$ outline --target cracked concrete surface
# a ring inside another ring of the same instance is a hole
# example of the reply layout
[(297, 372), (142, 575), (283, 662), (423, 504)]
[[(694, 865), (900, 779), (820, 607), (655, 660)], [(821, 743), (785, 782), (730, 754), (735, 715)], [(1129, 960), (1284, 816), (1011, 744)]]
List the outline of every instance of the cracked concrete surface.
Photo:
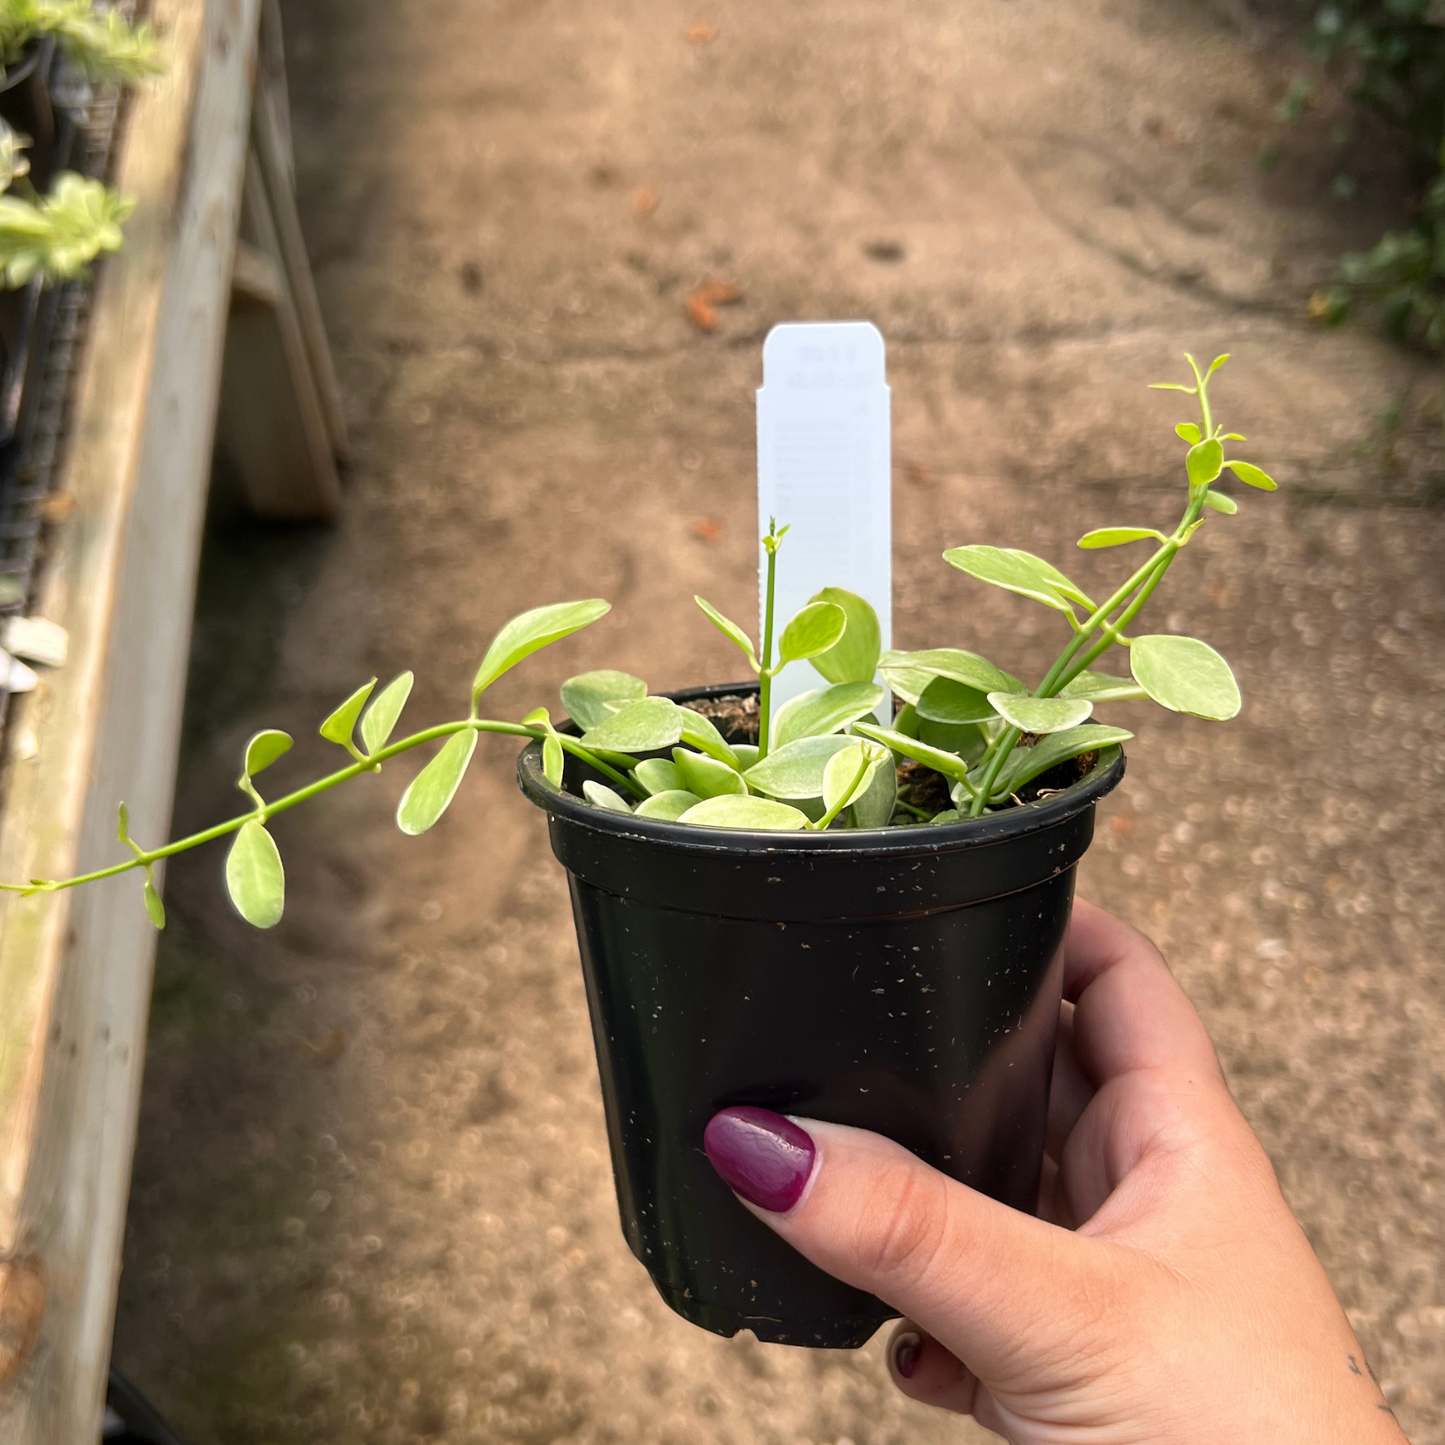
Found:
[[(1282, 484), (1201, 533), (1154, 604), (1161, 624), (1205, 635), (1237, 665), (1247, 707), (1228, 727), (1117, 708), (1138, 733), (1125, 786), (1105, 807), (1081, 887), (1158, 937), (1210, 1027), (1229, 1071), (1415, 1445), (1445, 1443), (1440, 904), (1445, 726), (1438, 370), (1360, 331), (1318, 332), (1303, 304), (1340, 249), (1370, 242), (1394, 212), (1403, 183), (1367, 133), (1336, 146), (1337, 101), (1286, 131), (1272, 112), (1301, 59), (1249, 10), (1165, 0), (744, 4), (629, 0), (590, 9), (499, 0), (378, 0), (291, 0), (286, 10), (303, 216), (351, 410), (357, 451), (344, 519), (331, 533), (277, 532), (218, 515), (202, 580), (177, 830), (228, 812), (239, 745), (259, 725), (283, 726), (304, 741), (274, 771), (278, 786), (326, 765), (315, 723), (361, 679), (417, 667), (413, 719), (449, 717), (490, 634), (515, 610), (574, 594), (610, 596), (613, 616), (502, 680), (495, 702), (519, 716), (583, 666), (619, 665), (669, 688), (730, 673), (727, 645), (692, 613), (694, 590), (741, 617), (753, 607), (753, 401), (762, 335), (779, 319), (870, 317), (885, 331), (894, 393), (899, 642), (974, 646), (1027, 675), (1058, 640), (1050, 618), (980, 589), (936, 560), (942, 545), (985, 540), (1068, 558), (1076, 535), (1103, 522), (1172, 522), (1178, 499), (1177, 405), (1143, 384), (1174, 374), (1179, 350), (1234, 352), (1218, 404)], [(213, 853), (177, 858), (169, 876), (115, 1356), (197, 1442), (881, 1444), (984, 1438), (970, 1426), (897, 1399), (874, 1346), (855, 1355), (814, 1355), (705, 1336), (665, 1311), (620, 1239), (564, 884), (500, 743), (485, 742), (456, 806), (433, 834), (408, 841), (389, 822), (408, 770), (400, 766), (277, 821), (291, 894), (284, 924), (258, 936), (229, 915)], [(690, 327), (682, 297), (705, 279), (743, 288), (712, 336)], [(1340, 169), (1361, 178), (1350, 204), (1329, 197)], [(1105, 575), (1109, 558), (1076, 554), (1081, 581)], [(699, 19), (719, 32), (701, 45), (683, 35)]]

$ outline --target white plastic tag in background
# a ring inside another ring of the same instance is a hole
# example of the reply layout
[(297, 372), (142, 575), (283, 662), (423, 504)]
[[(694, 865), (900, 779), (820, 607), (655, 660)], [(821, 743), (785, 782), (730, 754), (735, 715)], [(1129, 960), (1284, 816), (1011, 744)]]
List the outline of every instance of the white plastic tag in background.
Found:
[[(790, 528), (778, 554), (774, 639), (788, 620), (822, 587), (837, 586), (860, 594), (878, 613), (883, 649), (891, 648), (891, 475), (890, 390), (886, 382), (884, 337), (871, 322), (782, 324), (771, 329), (763, 346), (763, 385), (757, 393), (759, 535), (766, 533), (770, 517)], [(828, 684), (807, 662), (791, 663), (772, 684), (772, 709), (802, 692)], [(765, 604), (766, 554), (760, 564), (760, 615)]]

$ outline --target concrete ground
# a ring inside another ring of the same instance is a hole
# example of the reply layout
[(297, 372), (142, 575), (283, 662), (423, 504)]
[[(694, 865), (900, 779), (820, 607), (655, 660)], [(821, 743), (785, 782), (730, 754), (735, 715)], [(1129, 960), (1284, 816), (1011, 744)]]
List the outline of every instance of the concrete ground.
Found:
[[(695, 590), (744, 619), (754, 607), (753, 402), (763, 334), (781, 319), (869, 317), (887, 336), (895, 421), (898, 642), (976, 647), (1023, 674), (1038, 673), (1059, 636), (1050, 618), (978, 587), (937, 560), (942, 545), (984, 540), (1075, 558), (1081, 582), (1110, 574), (1110, 557), (1071, 552), (1077, 534), (1105, 522), (1172, 523), (1180, 502), (1179, 401), (1143, 385), (1178, 373), (1180, 350), (1236, 355), (1217, 388), (1221, 411), (1283, 485), (1206, 528), (1153, 604), (1157, 625), (1204, 634), (1235, 662), (1248, 701), (1231, 726), (1117, 708), (1138, 731), (1125, 787), (1105, 805), (1081, 887), (1158, 937), (1211, 1028), (1231, 1078), (1416, 1445), (1445, 1443), (1445, 1291), (1441, 1255), (1445, 994), (1437, 950), (1445, 844), (1445, 589), (1439, 370), (1358, 329), (1316, 330), (1305, 301), (1341, 249), (1373, 239), (1402, 197), (1387, 156), (1331, 97), (1290, 129), (1273, 112), (1303, 60), (1247, 7), (1172, 0), (798, 0), (788, 5), (627, 0), (591, 7), (481, 0), (291, 0), (286, 10), (303, 212), (356, 436), (346, 515), (334, 531), (266, 531), (219, 511), (205, 562), (176, 829), (228, 814), (241, 742), (263, 724), (303, 739), (272, 775), (278, 786), (331, 765), (315, 725), (360, 680), (416, 667), (413, 720), (453, 717), (487, 639), (516, 610), (573, 595), (612, 598), (608, 620), (510, 674), (493, 692), (501, 716), (519, 716), (584, 667), (618, 665), (668, 688), (736, 673), (728, 647), (690, 606)], [(982, 1435), (895, 1396), (874, 1346), (856, 1355), (812, 1354), (705, 1335), (667, 1313), (619, 1233), (566, 892), (539, 818), (514, 791), (511, 747), (485, 742), (455, 807), (430, 835), (406, 840), (391, 825), (403, 764), (277, 821), (291, 892), (282, 926), (257, 935), (229, 913), (215, 851), (179, 858), (169, 874), (115, 1355), (198, 1445), (522, 1445), (921, 1445)], [(688, 320), (687, 293), (713, 280), (741, 288), (709, 334)]]

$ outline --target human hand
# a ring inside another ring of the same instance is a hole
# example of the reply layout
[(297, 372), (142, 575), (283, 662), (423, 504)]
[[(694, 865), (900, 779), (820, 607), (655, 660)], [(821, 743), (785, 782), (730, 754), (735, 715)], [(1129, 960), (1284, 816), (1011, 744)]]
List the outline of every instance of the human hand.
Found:
[(1249, 1440), (1281, 1445), (1399, 1445), (1404, 1440), (1327, 1278), (1284, 1200), (1266, 1155), (1230, 1096), (1203, 1024), (1151, 943), (1108, 913), (1076, 902), (1067, 944), (1064, 1015), (1055, 1070), (1040, 1219), (1018, 1213), (933, 1170), (905, 1149), (870, 1132), (752, 1109), (724, 1109), (708, 1126), (704, 1143), (715, 1168), (754, 1213), (821, 1268), (903, 1311), (888, 1350), (898, 1388), (916, 1399), (967, 1415), (1019, 1445), (1238, 1445)]

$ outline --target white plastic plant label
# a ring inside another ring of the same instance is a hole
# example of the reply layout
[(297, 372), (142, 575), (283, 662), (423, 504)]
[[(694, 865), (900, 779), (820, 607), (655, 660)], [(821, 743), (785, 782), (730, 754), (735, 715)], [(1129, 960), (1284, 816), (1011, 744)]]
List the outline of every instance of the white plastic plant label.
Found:
[[(868, 599), (878, 614), (884, 650), (891, 648), (891, 479), (890, 390), (886, 381), (884, 340), (876, 326), (866, 322), (781, 324), (770, 330), (763, 347), (763, 384), (757, 394), (759, 535), (766, 533), (770, 517), (790, 529), (778, 555), (775, 632), (821, 588), (837, 585)], [(805, 690), (826, 685), (805, 661), (785, 667), (772, 686), (772, 710)], [(766, 558), (760, 564), (760, 612), (765, 598)]]

